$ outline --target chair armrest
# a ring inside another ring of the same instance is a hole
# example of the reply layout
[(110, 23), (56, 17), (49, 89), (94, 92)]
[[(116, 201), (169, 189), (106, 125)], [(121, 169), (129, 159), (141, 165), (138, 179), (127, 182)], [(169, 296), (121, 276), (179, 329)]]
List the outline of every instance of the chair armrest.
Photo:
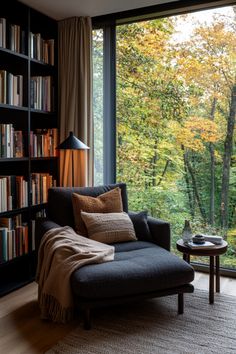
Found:
[(54, 222), (46, 218), (38, 218), (37, 220), (36, 218), (35, 229), (36, 250), (38, 250), (41, 240), (44, 234), (49, 230), (53, 228), (56, 228), (61, 227), (61, 226)]
[(171, 237), (170, 230), (170, 225), (168, 222), (158, 219), (148, 216), (148, 224), (151, 234), (154, 243), (167, 250), (170, 251), (170, 241)]

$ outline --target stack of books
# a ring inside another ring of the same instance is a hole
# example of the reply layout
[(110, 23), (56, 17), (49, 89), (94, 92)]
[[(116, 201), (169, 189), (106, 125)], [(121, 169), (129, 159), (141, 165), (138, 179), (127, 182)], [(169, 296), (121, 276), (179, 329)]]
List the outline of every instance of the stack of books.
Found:
[(222, 243), (223, 239), (221, 236), (211, 235), (206, 235), (200, 234), (202, 235), (196, 235), (201, 237), (198, 238), (202, 240), (197, 241), (197, 236), (193, 237), (193, 240), (188, 242), (187, 246), (191, 248), (192, 249), (202, 249), (213, 248), (217, 245), (223, 244)]

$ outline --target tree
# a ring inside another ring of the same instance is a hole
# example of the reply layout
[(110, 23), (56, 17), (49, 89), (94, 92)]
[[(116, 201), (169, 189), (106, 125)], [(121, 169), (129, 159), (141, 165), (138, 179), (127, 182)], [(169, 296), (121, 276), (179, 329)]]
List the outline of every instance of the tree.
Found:
[[(233, 90), (235, 77), (235, 50), (236, 32), (223, 17), (216, 17), (209, 25), (196, 23), (191, 37), (186, 40), (176, 40), (177, 16), (164, 19), (119, 26), (117, 32), (117, 154), (118, 180), (125, 180), (128, 184), (131, 195), (132, 208), (147, 207), (155, 216), (168, 215), (177, 223), (186, 216), (203, 225), (210, 223), (212, 227), (218, 227), (221, 221), (233, 220), (236, 201), (236, 196), (233, 192), (232, 160), (233, 156), (233, 137), (234, 131), (232, 123), (235, 119)], [(221, 208), (223, 197), (228, 208), (221, 214)]]
[[(188, 73), (185, 69), (181, 75), (185, 75), (185, 82), (188, 84), (192, 79), (195, 87), (199, 87), (200, 95), (197, 97), (206, 116), (208, 110), (210, 119), (214, 121), (218, 109), (219, 117), (227, 120), (224, 147), (222, 155), (223, 160), (221, 193), (219, 210), (221, 210), (221, 225), (226, 229), (228, 224), (228, 214), (230, 175), (230, 164), (233, 148), (233, 139), (235, 120), (235, 54), (234, 44), (236, 39), (235, 30), (230, 28), (227, 22), (221, 19), (216, 19), (209, 27), (205, 25), (197, 27), (191, 40), (182, 44), (180, 51), (181, 55), (179, 62), (181, 68), (188, 67)], [(209, 219), (212, 224), (214, 223), (215, 205), (215, 150), (214, 145), (210, 142), (209, 147), (211, 161), (211, 165), (210, 169), (211, 173), (210, 213)], [(207, 102), (211, 102), (211, 107)], [(194, 43), (198, 43), (197, 47)]]

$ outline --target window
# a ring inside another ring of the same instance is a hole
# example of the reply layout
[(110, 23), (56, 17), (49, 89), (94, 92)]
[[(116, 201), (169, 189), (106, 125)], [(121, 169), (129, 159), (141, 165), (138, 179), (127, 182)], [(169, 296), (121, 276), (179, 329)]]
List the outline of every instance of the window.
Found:
[(93, 31), (93, 103), (94, 125), (94, 181), (95, 185), (103, 184), (103, 29), (98, 29)]
[[(194, 232), (223, 235), (229, 243), (228, 253), (222, 258), (222, 266), (236, 269), (236, 200), (235, 129), (235, 111), (236, 83), (235, 79), (236, 67), (234, 44), (236, 40), (235, 21), (235, 8), (230, 6), (200, 12), (120, 25), (116, 27), (116, 180), (127, 182), (129, 195), (129, 207), (133, 210), (148, 210), (151, 215), (169, 220), (172, 226), (172, 244), (175, 251), (175, 242), (181, 235), (185, 219), (189, 219)], [(104, 150), (112, 148), (109, 142)]]

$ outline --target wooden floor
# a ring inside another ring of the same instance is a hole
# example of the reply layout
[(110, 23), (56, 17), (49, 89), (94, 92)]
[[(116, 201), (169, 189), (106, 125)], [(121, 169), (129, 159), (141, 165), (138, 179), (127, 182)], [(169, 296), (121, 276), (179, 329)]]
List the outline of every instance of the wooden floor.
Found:
[[(4, 297), (0, 298), (0, 353), (7, 354), (25, 354), (44, 353), (72, 330), (78, 326), (78, 322), (75, 322), (68, 325), (59, 325), (39, 320), (39, 310), (37, 304), (37, 285), (32, 283)], [(236, 279), (221, 277), (221, 293), (223, 293), (236, 296)], [(208, 275), (196, 271), (194, 283), (195, 288), (208, 290)]]

